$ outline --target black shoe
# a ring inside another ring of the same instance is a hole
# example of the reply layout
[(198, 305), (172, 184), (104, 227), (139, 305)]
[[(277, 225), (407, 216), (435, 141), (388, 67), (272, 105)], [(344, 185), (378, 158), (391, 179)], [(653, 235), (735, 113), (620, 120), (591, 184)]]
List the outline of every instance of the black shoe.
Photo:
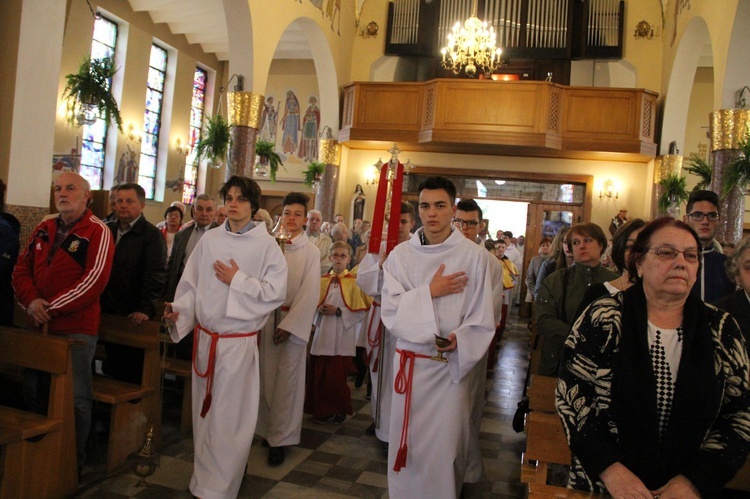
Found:
[(339, 415), (334, 415), (332, 419), (332, 422), (337, 425), (342, 425), (346, 420), (346, 414), (337, 414)]
[(365, 431), (366, 435), (370, 436), (375, 435), (375, 426), (373, 422)]
[(266, 439), (262, 439), (261, 445), (265, 448), (269, 448), (269, 444), (267, 440)]
[(363, 384), (367, 372), (365, 371), (363, 372), (358, 373), (355, 379), (355, 383), (354, 384), (355, 388), (360, 388)]
[(283, 447), (269, 447), (268, 460), (268, 464), (271, 466), (279, 466), (284, 462), (285, 458), (285, 453)]
[(381, 455), (386, 458), (388, 457), (389, 446), (388, 442), (379, 441), (380, 445)]

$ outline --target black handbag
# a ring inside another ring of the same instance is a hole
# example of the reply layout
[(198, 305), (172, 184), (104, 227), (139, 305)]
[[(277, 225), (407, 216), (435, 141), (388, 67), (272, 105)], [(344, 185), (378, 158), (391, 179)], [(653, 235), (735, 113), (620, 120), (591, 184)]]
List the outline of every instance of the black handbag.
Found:
[(525, 418), (529, 411), (529, 402), (528, 398), (524, 396), (518, 403), (516, 411), (513, 417), (512, 423), (512, 427), (516, 433), (520, 433), (524, 431)]

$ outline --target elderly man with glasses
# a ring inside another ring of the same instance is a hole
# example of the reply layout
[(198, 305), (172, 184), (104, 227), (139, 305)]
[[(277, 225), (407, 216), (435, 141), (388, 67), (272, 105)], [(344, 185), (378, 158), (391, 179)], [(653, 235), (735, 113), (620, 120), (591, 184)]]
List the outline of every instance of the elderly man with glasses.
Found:
[(687, 202), (686, 214), (683, 219), (697, 234), (702, 245), (703, 263), (692, 291), (705, 302), (712, 303), (733, 292), (735, 288), (726, 271), (726, 256), (721, 252), (721, 247), (714, 239), (719, 218), (719, 198), (716, 193), (706, 190), (698, 190), (691, 193)]

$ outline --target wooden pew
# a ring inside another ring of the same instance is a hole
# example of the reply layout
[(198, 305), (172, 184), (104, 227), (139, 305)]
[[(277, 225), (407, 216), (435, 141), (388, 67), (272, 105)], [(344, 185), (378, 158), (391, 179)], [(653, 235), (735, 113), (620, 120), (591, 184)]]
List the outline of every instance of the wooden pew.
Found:
[(535, 411), (549, 413), (556, 413), (555, 400), (555, 392), (557, 385), (557, 378), (535, 374), (532, 374), (527, 391), (527, 395), (529, 399), (529, 407), (531, 411)]
[(192, 361), (177, 358), (169, 354), (170, 347), (174, 345), (169, 334), (163, 333), (159, 336), (162, 344), (162, 356), (160, 364), (162, 375), (169, 374), (184, 380), (183, 386), (180, 431), (186, 435), (192, 431)]
[(125, 317), (102, 314), (99, 332), (99, 342), (123, 345), (140, 349), (144, 351), (144, 359), (141, 385), (137, 385), (101, 376), (94, 376), (93, 385), (93, 394), (94, 400), (111, 406), (111, 418), (108, 442), (106, 472), (110, 473), (125, 465), (128, 456), (139, 450), (145, 439), (145, 434), (150, 426), (154, 425), (155, 443), (157, 447), (161, 440), (161, 395), (159, 351), (159, 337), (160, 323), (156, 321), (145, 321), (136, 327)]
[[(600, 498), (604, 496), (595, 494), (546, 485), (549, 465), (551, 463), (571, 466), (571, 454), (561, 422), (557, 414), (552, 414), (532, 411), (527, 416), (526, 423), (527, 443), (523, 458), (521, 477), (521, 482), (527, 484), (528, 498), (568, 498), (572, 499), (585, 498)], [(537, 463), (534, 465), (528, 463), (533, 461)]]
[(40, 334), (17, 329), (0, 328), (0, 364), (41, 371), (51, 374), (47, 415), (42, 415), (0, 405), (0, 498), (58, 498), (71, 496), (77, 488), (76, 442), (73, 398), (72, 365), (69, 341), (63, 337)]

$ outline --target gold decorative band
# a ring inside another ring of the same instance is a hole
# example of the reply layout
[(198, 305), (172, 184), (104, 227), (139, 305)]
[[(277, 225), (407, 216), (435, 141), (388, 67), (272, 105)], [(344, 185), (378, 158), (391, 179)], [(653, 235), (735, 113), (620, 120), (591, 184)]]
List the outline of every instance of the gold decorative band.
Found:
[(739, 142), (745, 139), (750, 129), (750, 110), (740, 109), (720, 109), (710, 114), (710, 122), (711, 151), (739, 149)]
[(678, 176), (681, 175), (681, 171), (684, 157), (680, 155), (665, 155), (660, 157), (655, 158), (654, 173), (654, 183), (657, 184), (662, 180), (668, 176), (674, 174)]
[(263, 95), (253, 92), (241, 91), (243, 92), (230, 92), (227, 94), (228, 112), (228, 121), (230, 125), (250, 127), (250, 128), (259, 129), (261, 125), (261, 116), (265, 100)]
[(319, 161), (325, 164), (340, 165), (341, 157), (341, 145), (339, 145), (337, 140), (333, 139), (320, 139), (319, 146)]

